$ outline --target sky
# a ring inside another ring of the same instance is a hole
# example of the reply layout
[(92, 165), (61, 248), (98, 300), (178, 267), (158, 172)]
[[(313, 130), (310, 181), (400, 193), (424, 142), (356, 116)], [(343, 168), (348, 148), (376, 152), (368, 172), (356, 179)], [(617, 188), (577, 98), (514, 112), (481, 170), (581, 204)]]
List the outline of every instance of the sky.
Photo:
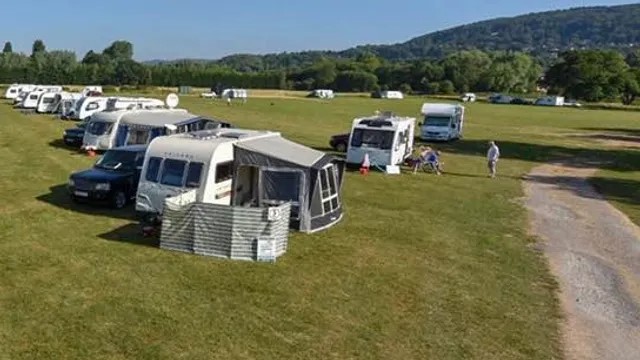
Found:
[(61, 0), (53, 1), (31, 0), (18, 0), (3, 8), (4, 13), (0, 22), (0, 41), (11, 41), (15, 51), (30, 53), (33, 41), (38, 38), (43, 40), (48, 49), (74, 50), (80, 59), (88, 50), (101, 51), (115, 40), (128, 40), (134, 44), (134, 59), (139, 60), (194, 58), (214, 59), (237, 53), (264, 53), (309, 50), (343, 50), (357, 45), (399, 43), (427, 33), (481, 20), (572, 7), (625, 4), (633, 1), (601, 0), (597, 1), (545, 0), (528, 1), (516, 0), (287, 0), (246, 0), (226, 1), (204, 0)]

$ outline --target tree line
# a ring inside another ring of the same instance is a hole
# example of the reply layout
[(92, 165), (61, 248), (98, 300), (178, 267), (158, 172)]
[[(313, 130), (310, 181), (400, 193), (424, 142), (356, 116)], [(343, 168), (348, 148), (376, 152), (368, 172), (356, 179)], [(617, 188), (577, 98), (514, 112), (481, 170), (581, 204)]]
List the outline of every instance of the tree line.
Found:
[(6, 43), (0, 56), (0, 83), (81, 84), (156, 86), (232, 87), (307, 90), (326, 88), (341, 92), (367, 92), (383, 90), (398, 90), (408, 93), (439, 94), (452, 94), (472, 91), (481, 92), (532, 93), (541, 84), (548, 87), (550, 92), (588, 101), (597, 101), (619, 97), (626, 103), (632, 103), (640, 91), (640, 53), (633, 53), (626, 57), (616, 51), (604, 50), (571, 51), (561, 54), (554, 64), (545, 72), (539, 62), (531, 56), (522, 52), (466, 50), (453, 53), (437, 60), (387, 61), (371, 53), (363, 52), (351, 58), (318, 57), (311, 65), (274, 70), (236, 69), (213, 62), (184, 61), (146, 64), (133, 60), (133, 45), (126, 41), (115, 41), (100, 52), (89, 51), (79, 62), (74, 52), (62, 50), (49, 51), (40, 39), (33, 43), (31, 54), (14, 53), (10, 42)]

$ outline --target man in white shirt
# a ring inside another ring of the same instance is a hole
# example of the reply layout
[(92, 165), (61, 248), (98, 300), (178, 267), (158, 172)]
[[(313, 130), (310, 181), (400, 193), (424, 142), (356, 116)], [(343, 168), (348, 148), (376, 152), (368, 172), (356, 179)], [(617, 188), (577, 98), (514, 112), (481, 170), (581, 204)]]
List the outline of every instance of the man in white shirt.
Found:
[(500, 156), (500, 151), (498, 147), (495, 143), (494, 141), (490, 141), (489, 144), (490, 146), (487, 155), (488, 166), (490, 173), (490, 178), (494, 178), (496, 174), (496, 165), (498, 160)]

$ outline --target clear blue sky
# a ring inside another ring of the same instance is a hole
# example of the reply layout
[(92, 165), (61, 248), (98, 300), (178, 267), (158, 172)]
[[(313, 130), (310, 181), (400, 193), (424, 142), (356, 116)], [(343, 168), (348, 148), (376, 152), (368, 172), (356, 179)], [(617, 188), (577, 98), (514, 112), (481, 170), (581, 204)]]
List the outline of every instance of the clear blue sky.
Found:
[(480, 20), (547, 10), (583, 6), (624, 4), (632, 1), (602, 0), (598, 1), (544, 0), (529, 1), (517, 0), (249, 0), (224, 1), (208, 0), (54, 0), (17, 0), (3, 7), (3, 15), (0, 24), (0, 41), (12, 41), (15, 51), (29, 52), (35, 38), (41, 38), (49, 49), (66, 49), (75, 51), (79, 59), (90, 49), (100, 51), (114, 40), (123, 39), (133, 42), (136, 60), (188, 58), (216, 58), (235, 53), (259, 53), (306, 50), (339, 50), (362, 44), (381, 44), (401, 42), (426, 33)]

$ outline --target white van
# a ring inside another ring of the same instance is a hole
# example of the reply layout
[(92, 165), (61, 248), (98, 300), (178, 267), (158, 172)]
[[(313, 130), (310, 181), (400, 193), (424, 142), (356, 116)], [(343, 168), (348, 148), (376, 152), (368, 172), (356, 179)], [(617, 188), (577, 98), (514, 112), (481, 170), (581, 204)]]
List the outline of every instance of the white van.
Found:
[(311, 93), (311, 97), (313, 97), (323, 99), (332, 99), (336, 96), (335, 95), (333, 90), (325, 89), (316, 89)]
[(426, 141), (448, 141), (461, 138), (462, 136), (464, 121), (464, 107), (457, 104), (443, 104), (425, 103), (422, 107), (421, 112), (424, 117), (423, 121), (420, 125), (421, 130), (420, 135), (420, 139)]
[(369, 157), (370, 164), (374, 166), (384, 166), (401, 164), (412, 152), (416, 119), (409, 117), (399, 117), (390, 112), (387, 112), (373, 116), (357, 118), (353, 120), (347, 148), (346, 162), (349, 164), (362, 164), (367, 153)]
[(234, 144), (243, 141), (281, 135), (275, 132), (233, 129), (218, 129), (158, 137), (151, 141), (146, 152), (136, 198), (136, 211), (143, 213), (162, 214), (165, 199), (190, 190), (196, 190), (196, 201), (216, 204), (231, 205), (234, 161)]

